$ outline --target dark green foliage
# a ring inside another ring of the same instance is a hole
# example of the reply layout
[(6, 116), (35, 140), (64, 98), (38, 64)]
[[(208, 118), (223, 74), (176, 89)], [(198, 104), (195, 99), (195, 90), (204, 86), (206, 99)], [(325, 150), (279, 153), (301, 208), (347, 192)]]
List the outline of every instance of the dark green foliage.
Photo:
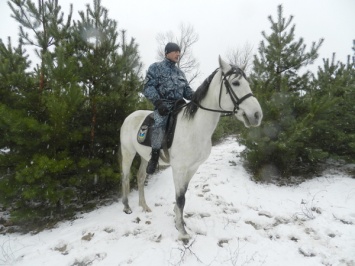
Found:
[[(125, 31), (118, 31), (116, 22), (108, 18), (108, 11), (101, 6), (101, 1), (95, 0), (93, 9), (88, 4), (86, 12), (80, 12), (80, 20), (71, 24), (71, 12), (65, 25), (57, 0), (39, 1), (37, 6), (30, 1), (12, 0), (13, 15), (21, 25), (19, 48), (12, 48), (10, 41), (7, 47), (0, 41), (0, 133), (2, 137), (0, 141), (0, 204), (12, 211), (12, 221), (24, 225), (46, 223), (61, 217), (68, 217), (81, 206), (87, 205), (92, 199), (97, 199), (118, 193), (120, 178), (117, 154), (119, 145), (119, 129), (125, 117), (131, 112), (138, 109), (140, 102), (138, 94), (141, 90), (142, 80), (140, 73), (141, 65), (137, 45), (133, 39), (127, 43)], [(28, 72), (29, 64), (22, 48), (23, 43), (39, 47), (38, 54), (41, 62), (34, 73)], [(32, 41), (28, 36), (25, 29), (37, 29)], [(28, 22), (25, 17), (38, 18)], [(42, 25), (38, 25), (37, 21), (41, 21)]]
[(270, 181), (282, 177), (287, 178), (294, 175), (312, 176), (328, 158), (340, 158), (350, 161), (354, 161), (354, 99), (354, 65), (349, 62), (346, 64), (330, 62), (324, 59), (324, 67), (319, 69), (317, 78), (307, 71), (300, 75), (301, 68), (313, 62), (318, 56), (317, 52), (323, 40), (313, 44), (308, 52), (302, 38), (295, 42), (295, 25), (287, 31), (291, 24), (292, 16), (287, 21), (282, 15), (282, 7), (278, 6), (278, 18), (276, 22), (270, 17), (272, 33), (268, 35), (263, 32), (266, 43), (262, 41), (259, 48), (259, 56), (254, 57), (254, 71), (251, 77), (251, 85), (262, 106), (264, 117), (261, 127), (243, 131), (242, 142), (247, 147), (243, 154), (246, 164), (257, 180)]
[(311, 73), (307, 72), (302, 75), (298, 74), (301, 68), (313, 62), (318, 57), (317, 52), (323, 40), (313, 44), (308, 52), (302, 38), (295, 40), (295, 25), (291, 26), (292, 16), (288, 19), (283, 18), (283, 7), (279, 5), (277, 22), (269, 17), (272, 31), (270, 35), (263, 33), (266, 43), (262, 41), (259, 48), (259, 56), (254, 57), (254, 71), (251, 77), (251, 85), (262, 106), (264, 117), (261, 127), (243, 131), (243, 141), (247, 148), (243, 155), (246, 159), (248, 167), (255, 175), (258, 180), (271, 180), (279, 176), (296, 175), (313, 171), (314, 163), (323, 159), (327, 156), (326, 152), (308, 143), (313, 131), (313, 124), (320, 112), (326, 108), (327, 104), (314, 102), (313, 106), (308, 102), (309, 78)]
[(332, 104), (322, 112), (318, 120), (315, 122), (313, 135), (311, 141), (316, 142), (319, 147), (328, 153), (333, 157), (337, 159), (342, 159), (349, 162), (355, 162), (355, 125), (353, 121), (355, 120), (355, 69), (354, 64), (349, 61), (345, 64), (340, 62), (335, 62), (335, 54), (330, 62), (330, 59), (324, 60), (324, 66), (318, 69), (317, 78), (314, 82), (312, 93), (312, 99), (323, 102), (331, 102)]

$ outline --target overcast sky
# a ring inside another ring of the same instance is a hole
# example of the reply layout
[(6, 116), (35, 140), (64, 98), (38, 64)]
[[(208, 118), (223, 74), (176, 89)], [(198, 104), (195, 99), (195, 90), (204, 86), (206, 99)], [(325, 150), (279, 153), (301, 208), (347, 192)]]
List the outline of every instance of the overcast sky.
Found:
[[(200, 63), (201, 81), (211, 73), (218, 65), (218, 54), (225, 58), (229, 50), (238, 48), (242, 49), (246, 42), (250, 44), (256, 53), (260, 42), (263, 38), (261, 34), (262, 30), (270, 33), (269, 14), (277, 21), (277, 5), (282, 4), (284, 8), (284, 17), (294, 16), (293, 22), (296, 26), (296, 38), (303, 37), (309, 49), (312, 42), (324, 38), (325, 40), (320, 50), (320, 58), (315, 65), (321, 64), (321, 58), (330, 58), (335, 51), (338, 60), (345, 62), (348, 54), (352, 54), (352, 41), (355, 37), (355, 0), (258, 0), (108, 0), (102, 0), (102, 5), (109, 10), (109, 18), (117, 20), (119, 29), (126, 29), (129, 37), (134, 37), (139, 45), (139, 50), (144, 66), (144, 73), (149, 65), (156, 61), (158, 44), (156, 40), (157, 34), (169, 31), (179, 34), (179, 26), (182, 22), (187, 25), (192, 25), (199, 36), (199, 41), (193, 46), (193, 53)], [(14, 43), (17, 39), (18, 23), (10, 16), (11, 12), (6, 0), (0, 0), (0, 38), (7, 44), (7, 36), (11, 36)], [(78, 10), (84, 10), (86, 4), (94, 5), (92, 0), (58, 0), (66, 15), (71, 2), (74, 7), (74, 18), (78, 19)]]

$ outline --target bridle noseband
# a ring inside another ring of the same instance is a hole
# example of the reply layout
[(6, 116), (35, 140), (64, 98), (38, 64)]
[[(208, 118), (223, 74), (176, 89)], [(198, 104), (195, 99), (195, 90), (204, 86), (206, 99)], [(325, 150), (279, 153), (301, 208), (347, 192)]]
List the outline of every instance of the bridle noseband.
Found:
[[(232, 66), (232, 67), (225, 75), (222, 71), (222, 79), (220, 88), (219, 99), (219, 106), (222, 110), (211, 109), (201, 106), (199, 103), (195, 102), (190, 102), (196, 105), (200, 108), (209, 111), (222, 113), (226, 115), (234, 115), (239, 109), (239, 105), (248, 98), (254, 96), (252, 93), (249, 93), (240, 98), (236, 95), (231, 86), (228, 80), (229, 77), (233, 74), (242, 75), (245, 79), (245, 75), (244, 73), (241, 69), (234, 66)], [(221, 101), (223, 84), (225, 85), (227, 93), (228, 94), (230, 95), (230, 98), (234, 105), (234, 107), (233, 111), (231, 111), (223, 110), (221, 106)]]

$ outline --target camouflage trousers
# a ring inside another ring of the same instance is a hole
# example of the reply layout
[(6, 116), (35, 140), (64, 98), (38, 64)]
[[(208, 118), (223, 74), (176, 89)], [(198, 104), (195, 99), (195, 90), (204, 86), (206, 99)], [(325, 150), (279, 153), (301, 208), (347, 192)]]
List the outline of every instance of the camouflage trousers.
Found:
[(168, 118), (168, 116), (161, 116), (158, 111), (159, 110), (155, 110), (154, 113), (154, 119), (155, 123), (154, 125), (152, 134), (151, 139), (151, 143), (152, 149), (159, 149), (161, 148), (164, 136)]

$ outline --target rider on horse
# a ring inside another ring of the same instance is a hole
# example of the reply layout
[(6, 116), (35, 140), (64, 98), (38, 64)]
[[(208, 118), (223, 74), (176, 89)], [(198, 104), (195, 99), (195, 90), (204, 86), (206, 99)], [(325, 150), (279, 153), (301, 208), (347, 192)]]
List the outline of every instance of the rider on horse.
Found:
[(176, 65), (180, 57), (180, 47), (174, 43), (168, 43), (165, 47), (165, 58), (163, 61), (154, 63), (149, 67), (145, 80), (144, 89), (144, 94), (154, 105), (154, 120), (155, 122), (152, 134), (152, 138), (151, 142), (152, 150), (151, 158), (146, 169), (147, 174), (152, 174), (155, 172), (159, 157), (161, 147), (164, 136), (169, 113), (170, 113), (176, 101), (184, 98), (190, 101), (194, 93), (186, 79), (185, 74)]

